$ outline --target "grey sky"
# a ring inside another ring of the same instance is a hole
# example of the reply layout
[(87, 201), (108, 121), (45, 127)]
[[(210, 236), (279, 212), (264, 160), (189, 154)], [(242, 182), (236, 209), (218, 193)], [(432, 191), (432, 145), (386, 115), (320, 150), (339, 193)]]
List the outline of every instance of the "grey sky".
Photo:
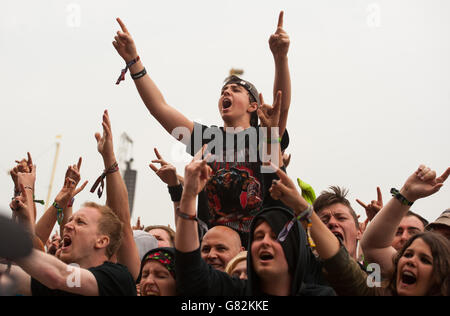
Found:
[[(1, 90), (0, 141), (0, 208), (7, 212), (12, 193), (12, 183), (7, 173), (16, 160), (31, 152), (38, 167), (37, 198), (46, 199), (55, 149), (56, 135), (62, 135), (60, 154), (51, 201), (62, 185), (66, 167), (83, 157), (82, 177), (90, 181), (87, 189), (78, 196), (75, 207), (87, 200), (99, 201), (88, 190), (103, 169), (102, 160), (96, 149), (94, 133), (100, 130), (103, 109), (109, 109), (117, 152), (120, 134), (125, 131), (134, 140), (133, 155), (138, 178), (133, 220), (140, 216), (144, 224), (173, 224), (173, 212), (167, 189), (148, 167), (155, 147), (183, 173), (183, 148), (149, 115), (129, 76), (117, 87), (115, 82), (124, 64), (111, 44), (118, 26), (114, 18), (121, 17), (134, 37), (143, 63), (169, 103), (191, 119), (209, 125), (222, 125), (217, 104), (222, 83), (231, 68), (243, 68), (247, 78), (264, 94), (266, 102), (272, 102), (273, 62), (267, 39), (275, 30), (279, 10), (285, 10), (284, 27), (291, 39), (289, 55), (293, 92), (288, 125), (291, 141), (289, 149), (293, 159), (287, 173), (292, 177), (300, 177), (314, 187), (317, 194), (331, 185), (344, 186), (350, 190), (349, 197), (356, 211), (366, 218), (363, 210), (354, 200), (358, 198), (368, 202), (376, 197), (376, 185), (380, 186), (386, 202), (391, 187), (400, 188), (406, 179), (423, 162), (441, 174), (450, 164), (450, 2), (445, 0), (343, 0), (263, 1), (259, 0), (131, 1), (47, 1), (17, 1), (5, 0), (0, 11)], [(431, 221), (450, 205), (450, 181), (434, 196), (417, 202), (412, 208)]]

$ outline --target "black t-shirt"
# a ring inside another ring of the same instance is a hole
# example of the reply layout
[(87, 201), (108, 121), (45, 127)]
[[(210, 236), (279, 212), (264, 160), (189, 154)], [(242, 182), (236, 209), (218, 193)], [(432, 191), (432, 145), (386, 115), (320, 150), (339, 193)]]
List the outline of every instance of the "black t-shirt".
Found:
[[(99, 296), (137, 296), (136, 286), (132, 276), (126, 267), (120, 264), (115, 264), (110, 262), (107, 262), (97, 267), (87, 269), (93, 274), (97, 281), (99, 292)], [(63, 291), (50, 289), (36, 280), (32, 278), (31, 285), (32, 296), (78, 296), (78, 295)]]
[[(190, 142), (187, 146), (187, 153), (194, 155), (200, 150), (204, 144), (208, 144), (207, 152), (213, 153), (214, 161), (208, 163), (213, 172), (212, 177), (208, 182), (204, 190), (199, 194), (198, 203), (198, 218), (205, 222), (209, 228), (218, 225), (224, 225), (230, 227), (239, 233), (244, 247), (247, 246), (248, 234), (251, 221), (260, 210), (263, 202), (264, 193), (262, 182), (262, 149), (260, 140), (264, 138), (261, 128), (250, 128), (239, 132), (229, 133), (222, 127), (208, 127), (195, 122)], [(281, 150), (287, 149), (289, 141), (287, 130), (283, 136), (281, 143)]]

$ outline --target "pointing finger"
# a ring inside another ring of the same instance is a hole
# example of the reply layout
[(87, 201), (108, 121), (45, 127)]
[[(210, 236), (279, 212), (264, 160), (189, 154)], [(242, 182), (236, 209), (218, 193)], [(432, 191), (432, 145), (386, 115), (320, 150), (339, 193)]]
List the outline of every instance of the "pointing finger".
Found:
[(80, 157), (78, 163), (77, 162), (77, 167), (78, 171), (80, 171), (82, 163), (82, 157)]
[(356, 199), (357, 203), (361, 205), (362, 207), (366, 209), (368, 206), (364, 203), (358, 199)]
[(281, 11), (279, 15), (277, 28), (283, 28), (284, 12), (285, 11)]
[(163, 159), (160, 154), (158, 150), (156, 149), (158, 148), (154, 148), (154, 150), (156, 157), (160, 160), (162, 160)]
[(380, 204), (383, 204), (383, 202), (381, 190), (378, 186), (377, 189), (377, 199)]
[(33, 165), (33, 163), (31, 155), (28, 151), (27, 153), (28, 159), (28, 164), (29, 166)]
[(120, 18), (118, 18), (116, 19), (120, 26), (123, 32), (128, 33), (129, 33), (127, 28)]

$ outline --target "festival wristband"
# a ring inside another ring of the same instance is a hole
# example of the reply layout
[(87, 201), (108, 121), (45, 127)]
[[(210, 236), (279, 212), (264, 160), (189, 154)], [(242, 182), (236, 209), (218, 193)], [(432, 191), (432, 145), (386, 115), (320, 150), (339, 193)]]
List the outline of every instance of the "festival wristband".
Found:
[(132, 79), (135, 80), (139, 79), (145, 76), (147, 73), (146, 69), (144, 68), (143, 70), (135, 74), (131, 74)]
[(281, 143), (281, 137), (277, 137), (279, 138), (267, 138), (265, 139), (267, 144), (270, 144)]
[(68, 207), (72, 207), (74, 203), (75, 199), (76, 198), (72, 198), (68, 205), (66, 206)]
[(51, 205), (57, 210), (57, 221), (60, 226), (61, 226), (64, 216), (63, 212), (63, 208), (62, 208), (58, 205), (56, 201)]
[(101, 198), (104, 188), (104, 179), (106, 178), (107, 174), (111, 174), (118, 171), (119, 169), (118, 164), (116, 161), (112, 166), (104, 170), (103, 172), (95, 182), (90, 191), (92, 193), (94, 193), (98, 186), (100, 185), (97, 192), (98, 197)]
[(138, 55), (136, 58), (127, 63), (126, 62), (126, 67), (123, 69), (122, 70), (120, 75), (116, 82), (116, 85), (120, 84), (121, 81), (125, 80), (125, 75), (129, 68), (140, 60), (140, 58)]
[(391, 193), (393, 197), (400, 201), (401, 204), (404, 205), (408, 206), (412, 206), (414, 202), (412, 202), (406, 199), (397, 189), (393, 188), (392, 187), (390, 193)]
[(173, 186), (168, 186), (169, 193), (171, 197), (172, 202), (177, 202), (181, 201), (182, 194), (183, 190), (183, 187), (180, 183), (179, 185)]
[(177, 207), (175, 211), (176, 215), (186, 220), (196, 221), (203, 231), (207, 233), (208, 229), (207, 225), (203, 221), (199, 219), (195, 216), (191, 215), (189, 215), (180, 211), (180, 207)]

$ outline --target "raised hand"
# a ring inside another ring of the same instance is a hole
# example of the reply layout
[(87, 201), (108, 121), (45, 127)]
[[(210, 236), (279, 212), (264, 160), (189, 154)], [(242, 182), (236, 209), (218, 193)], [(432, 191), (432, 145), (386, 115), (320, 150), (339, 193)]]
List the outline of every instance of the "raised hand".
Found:
[(450, 168), (447, 169), (440, 177), (436, 178), (436, 172), (428, 167), (424, 165), (420, 165), (419, 167), (406, 181), (400, 192), (406, 199), (412, 202), (417, 200), (431, 195), (439, 191), (450, 174)]
[(31, 198), (32, 200), (32, 195), (31, 193), (28, 197), (26, 190), (29, 190), (24, 185), (20, 183), (19, 185), (20, 191), (20, 195), (16, 196), (12, 201), (10, 204), (10, 207), (13, 212), (13, 218), (15, 218), (19, 219), (19, 222), (26, 223), (30, 222), (31, 220), (31, 211), (29, 208), (28, 199)]
[(15, 186), (15, 191), (19, 191), (18, 176), (18, 172), (25, 173), (29, 173), (32, 171), (33, 165), (31, 154), (29, 152), (27, 153), (28, 159), (23, 159), (20, 161), (16, 160), (17, 165), (9, 172), (11, 176)]
[(257, 111), (258, 116), (261, 122), (261, 126), (269, 128), (274, 127), (278, 127), (279, 125), (282, 97), (282, 92), (278, 91), (276, 95), (273, 106), (268, 105), (264, 103), (263, 97), (260, 92), (260, 97), (261, 105)]
[[(60, 207), (65, 208), (75, 194), (74, 195), (76, 188), (76, 181), (70, 178), (66, 178), (63, 187), (58, 194), (55, 199), (55, 201)], [(84, 190), (85, 182), (82, 187)]]
[(193, 160), (185, 168), (185, 174), (184, 181), (183, 196), (194, 198), (202, 191), (210, 177), (213, 170), (207, 165), (207, 161), (211, 155), (210, 153), (202, 159), (206, 150), (207, 145), (204, 145), (202, 149), (195, 155)]
[(117, 31), (117, 36), (114, 37), (115, 41), (113, 41), (113, 45), (119, 54), (124, 60), (127, 64), (138, 56), (135, 44), (128, 30), (125, 25), (120, 18), (116, 19), (120, 26), (122, 31)]
[[(156, 174), (161, 180), (169, 186), (175, 186), (180, 184), (177, 174), (175, 166), (165, 161), (160, 154), (157, 149), (158, 148), (154, 148), (154, 151), (157, 158), (156, 160), (152, 160), (152, 162), (149, 166)], [(158, 169), (154, 164), (154, 163), (158, 163), (162, 166)]]
[(95, 137), (97, 141), (97, 146), (98, 152), (102, 155), (104, 159), (114, 157), (113, 139), (112, 134), (111, 128), (111, 124), (108, 111), (104, 110), (102, 125), (103, 129), (103, 134), (97, 133), (96, 132)]
[(17, 175), (17, 180), (19, 188), (20, 188), (21, 183), (25, 188), (28, 188), (34, 191), (34, 189), (36, 178), (36, 165), (32, 165), (26, 168), (30, 171), (28, 172), (18, 172)]
[(144, 228), (144, 225), (141, 225), (140, 218), (139, 216), (138, 218), (135, 226), (132, 227), (132, 230), (144, 230), (145, 226)]
[(308, 204), (298, 191), (293, 181), (288, 177), (284, 171), (272, 164), (272, 168), (274, 168), (280, 180), (274, 180), (271, 187), (269, 191), (273, 199), (277, 200), (281, 200), (285, 205), (296, 211), (296, 213), (300, 212), (307, 208)]
[(372, 200), (371, 203), (367, 204), (367, 205), (358, 199), (356, 199), (357, 203), (359, 204), (365, 209), (368, 221), (372, 221), (372, 220), (375, 216), (383, 207), (383, 202), (382, 195), (381, 191), (379, 187), (377, 187), (377, 200)]
[(284, 31), (283, 27), (283, 23), (284, 13), (282, 10), (279, 15), (277, 27), (276, 32), (270, 36), (269, 41), (269, 46), (273, 54), (274, 58), (286, 57), (289, 49), (290, 41), (288, 34)]

